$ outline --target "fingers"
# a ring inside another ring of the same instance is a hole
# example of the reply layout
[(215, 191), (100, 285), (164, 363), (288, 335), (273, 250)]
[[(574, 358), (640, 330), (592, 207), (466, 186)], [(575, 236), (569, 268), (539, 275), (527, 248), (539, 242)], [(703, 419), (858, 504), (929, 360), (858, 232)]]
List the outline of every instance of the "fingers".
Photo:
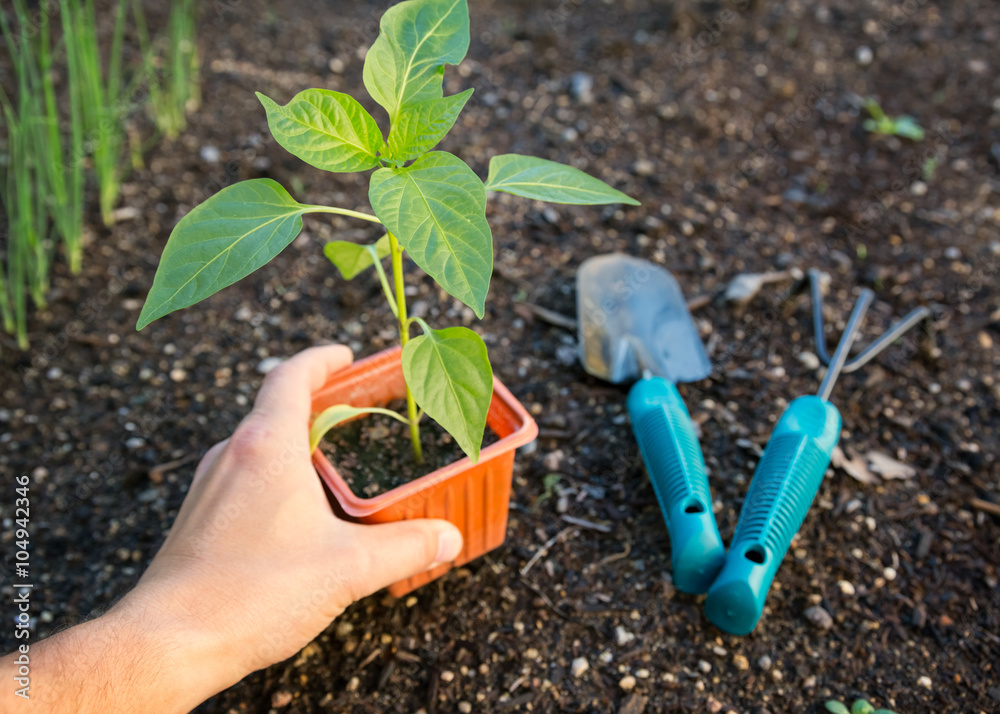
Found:
[(349, 589), (355, 600), (375, 592), (395, 582), (425, 571), (438, 564), (451, 562), (457, 558), (463, 547), (462, 533), (451, 523), (444, 520), (419, 519), (376, 525), (363, 525), (349, 524), (358, 531), (353, 535), (359, 540), (364, 556), (350, 564), (351, 570)]
[(215, 444), (207, 451), (198, 464), (192, 480), (191, 488), (193, 488), (215, 464), (219, 456), (230, 440), (228, 438)]
[(307, 349), (277, 367), (266, 376), (255, 401), (254, 411), (263, 412), (269, 417), (276, 417), (306, 424), (310, 416), (311, 394), (325, 383), (330, 374), (352, 364), (353, 356), (349, 348), (342, 345), (330, 345)]

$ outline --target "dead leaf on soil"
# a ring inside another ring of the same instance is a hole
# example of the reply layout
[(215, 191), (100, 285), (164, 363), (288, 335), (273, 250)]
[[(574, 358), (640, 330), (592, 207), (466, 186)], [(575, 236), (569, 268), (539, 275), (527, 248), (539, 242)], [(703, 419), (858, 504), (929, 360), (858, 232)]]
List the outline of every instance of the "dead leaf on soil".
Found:
[(618, 714), (643, 714), (647, 706), (648, 698), (637, 694), (632, 694), (624, 701), (621, 707), (618, 711)]
[(834, 448), (831, 457), (831, 463), (834, 467), (842, 470), (856, 480), (867, 485), (877, 484), (880, 480), (869, 469), (864, 458), (857, 456), (847, 457), (845, 453), (840, 446)]
[(730, 281), (726, 289), (725, 296), (726, 301), (735, 303), (739, 306), (746, 306), (758, 293), (764, 285), (784, 280), (789, 277), (789, 273), (786, 271), (755, 274), (747, 273), (739, 274)]
[(916, 475), (916, 469), (908, 465), (879, 452), (872, 451), (867, 454), (870, 470), (879, 474), (886, 480), (903, 479), (909, 479)]

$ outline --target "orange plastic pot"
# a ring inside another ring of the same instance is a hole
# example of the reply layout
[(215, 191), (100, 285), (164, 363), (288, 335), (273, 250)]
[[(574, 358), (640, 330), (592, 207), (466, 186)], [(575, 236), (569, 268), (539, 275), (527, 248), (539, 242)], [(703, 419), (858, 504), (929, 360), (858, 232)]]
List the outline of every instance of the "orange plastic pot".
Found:
[[(500, 439), (482, 450), (478, 464), (464, 458), (373, 498), (363, 498), (355, 495), (327, 458), (317, 449), (313, 456), (314, 465), (335, 499), (334, 507), (340, 517), (356, 522), (373, 524), (420, 518), (443, 518), (455, 524), (464, 535), (464, 548), (456, 560), (394, 584), (388, 589), (396, 598), (441, 576), (452, 567), (464, 564), (501, 545), (505, 539), (515, 450), (536, 438), (538, 427), (525, 409), (494, 376), (494, 392), (486, 424)], [(358, 361), (348, 368), (334, 374), (322, 388), (313, 394), (312, 411), (317, 413), (335, 404), (347, 404), (357, 407), (377, 407), (405, 398), (405, 385), (401, 364), (401, 348), (397, 347)]]

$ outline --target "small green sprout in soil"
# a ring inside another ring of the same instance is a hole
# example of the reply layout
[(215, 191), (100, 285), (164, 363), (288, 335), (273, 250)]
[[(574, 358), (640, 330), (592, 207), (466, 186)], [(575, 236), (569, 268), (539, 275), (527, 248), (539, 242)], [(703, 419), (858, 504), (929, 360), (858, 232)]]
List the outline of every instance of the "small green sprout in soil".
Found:
[(552, 498), (563, 475), (556, 473), (549, 473), (543, 479), (543, 483), (544, 491), (529, 508), (529, 512), (533, 513), (537, 512), (544, 502)]
[(845, 704), (836, 700), (832, 700), (825, 702), (825, 708), (834, 714), (897, 714), (891, 710), (885, 709), (876, 709), (866, 699), (857, 699), (849, 710)]
[(865, 101), (864, 106), (871, 118), (864, 120), (863, 127), (868, 131), (877, 135), (897, 136), (917, 141), (923, 140), (925, 136), (925, 131), (912, 116), (902, 115), (893, 118), (886, 115), (875, 99), (870, 98)]
[(930, 183), (934, 178), (939, 162), (938, 156), (931, 156), (926, 159), (922, 168), (922, 177), (925, 183)]
[[(639, 202), (575, 168), (539, 158), (514, 154), (493, 155), (485, 183), (458, 155), (433, 150), (453, 126), (473, 92), (471, 88), (453, 96), (443, 96), (444, 67), (462, 62), (470, 43), (468, 0), (407, 0), (388, 9), (381, 18), (380, 33), (364, 58), (363, 80), (368, 93), (388, 114), (391, 129), (385, 138), (374, 118), (351, 95), (324, 89), (306, 89), (283, 105), (258, 92), (271, 132), (281, 146), (310, 165), (334, 173), (371, 171), (368, 196), (374, 215), (346, 208), (298, 203), (282, 186), (270, 179), (249, 180), (224, 189), (188, 213), (172, 231), (138, 322), (138, 329), (171, 312), (195, 304), (258, 269), (284, 249), (301, 232), (304, 213), (335, 214), (378, 224), (386, 233), (370, 246), (334, 240), (323, 251), (347, 281), (374, 266), (390, 310), (397, 319), (406, 387), (406, 415), (359, 405), (334, 405), (314, 420), (309, 439), (314, 450), (328, 430), (363, 413), (381, 413), (408, 426), (416, 463), (423, 461), (419, 425), (424, 413), (443, 427), (471, 460), (478, 461), (493, 391), (493, 375), (485, 344), (475, 331), (461, 326), (433, 329), (422, 318), (407, 315), (403, 253), (447, 291), (482, 319), (493, 268), (493, 239), (485, 214), (487, 191), (500, 191), (535, 200), (584, 205)], [(390, 258), (391, 274), (383, 268), (383, 259)], [(415, 325), (423, 334), (410, 336)]]

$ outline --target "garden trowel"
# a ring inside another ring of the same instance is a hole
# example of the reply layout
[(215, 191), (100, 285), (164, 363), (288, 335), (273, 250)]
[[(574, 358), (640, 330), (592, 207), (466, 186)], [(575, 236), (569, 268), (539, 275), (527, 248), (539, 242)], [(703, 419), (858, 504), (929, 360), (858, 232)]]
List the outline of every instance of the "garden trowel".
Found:
[(586, 372), (614, 384), (638, 379), (628, 394), (627, 406), (635, 435), (670, 534), (674, 583), (679, 590), (690, 593), (705, 593), (709, 588), (726, 557), (712, 509), (712, 503), (703, 457), (689, 413), (674, 383), (704, 379), (712, 371), (710, 362), (677, 282), (667, 270), (643, 260), (619, 253), (587, 259), (577, 273), (578, 320), (581, 357)]

